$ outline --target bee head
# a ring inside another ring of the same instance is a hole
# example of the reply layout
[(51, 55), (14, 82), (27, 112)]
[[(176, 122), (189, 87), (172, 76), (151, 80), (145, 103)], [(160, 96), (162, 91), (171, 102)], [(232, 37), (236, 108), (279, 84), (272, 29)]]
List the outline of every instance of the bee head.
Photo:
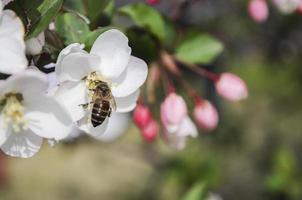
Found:
[(110, 94), (110, 90), (107, 84), (106, 83), (102, 83), (98, 85), (97, 88), (100, 92), (103, 97), (108, 97)]

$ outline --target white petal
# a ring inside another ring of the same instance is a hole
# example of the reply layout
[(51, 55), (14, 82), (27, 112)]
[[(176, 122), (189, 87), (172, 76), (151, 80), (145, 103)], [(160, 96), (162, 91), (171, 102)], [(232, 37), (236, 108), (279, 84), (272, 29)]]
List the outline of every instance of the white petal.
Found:
[(42, 67), (45, 69), (51, 69), (56, 67), (56, 63), (50, 63), (45, 65)]
[(99, 70), (104, 77), (111, 78), (115, 78), (119, 76), (125, 69), (129, 61), (131, 53), (131, 49), (128, 45), (128, 38), (121, 32), (117, 30), (113, 29), (108, 31), (107, 31), (102, 34), (97, 38), (92, 47), (91, 53), (97, 55), (101, 58), (101, 63), (99, 66)]
[(44, 32), (42, 32), (36, 37), (28, 39), (25, 43), (26, 45), (26, 54), (31, 55), (36, 55), (41, 54), (41, 53), (43, 49), (44, 44), (45, 46), (45, 39)]
[(1, 38), (0, 36), (0, 71), (1, 73), (10, 74), (16, 73), (24, 70), (27, 66), (27, 60), (25, 56), (25, 48), (24, 44), (20, 41), (14, 38)]
[(46, 91), (48, 83), (47, 84), (47, 79), (46, 75), (39, 71), (33, 69), (29, 69), (22, 72), (13, 75), (8, 78), (4, 83), (0, 85), (0, 96), (2, 96), (7, 93), (13, 91), (22, 93), (24, 98), (26, 101), (35, 98), (35, 95), (43, 93)]
[(11, 134), (9, 138), (7, 140), (1, 147), (2, 151), (6, 154), (15, 157), (29, 158), (36, 154), (39, 150), (41, 146), (43, 141), (41, 137), (36, 135), (29, 130), (18, 133), (15, 133)]
[(62, 83), (58, 88), (54, 96), (57, 100), (59, 102), (63, 105), (68, 112), (72, 118), (73, 122), (75, 122), (79, 120), (85, 116), (86, 111), (81, 105), (81, 104), (85, 104), (89, 101), (85, 83), (83, 81), (79, 82), (70, 82)]
[(100, 60), (98, 56), (97, 56), (86, 53), (80, 52), (75, 52), (77, 53), (72, 53), (68, 55), (62, 60), (61, 65), (61, 71), (58, 75), (59, 80), (60, 82), (69, 81), (78, 81), (82, 79), (90, 73), (94, 71), (96, 71), (98, 64), (99, 66)]
[(65, 110), (54, 98), (46, 96), (36, 96), (35, 100), (30, 102), (30, 104), (26, 105), (26, 110), (25, 117), (28, 121), (28, 127), (36, 134), (44, 138), (53, 139), (59, 140), (67, 136), (71, 130), (72, 126), (72, 120), (69, 114)]
[(114, 112), (109, 119), (109, 123), (107, 128), (105, 132), (96, 139), (103, 141), (104, 142), (111, 142), (119, 138), (120, 137), (125, 133), (127, 128), (128, 128), (130, 120), (130, 114), (128, 113), (116, 113)]
[(83, 131), (79, 129), (77, 125), (75, 124), (74, 123), (70, 132), (67, 137), (62, 140), (64, 141), (68, 141), (66, 142), (74, 140), (82, 135)]
[(93, 127), (90, 121), (90, 114), (86, 115), (79, 123), (79, 128), (83, 131), (92, 136), (96, 138), (99, 138), (106, 130), (108, 126), (108, 121), (109, 123), (108, 117), (106, 118), (102, 124), (96, 127)]
[(16, 73), (25, 69), (27, 65), (27, 60), (25, 56), (25, 44), (23, 39), (24, 37), (24, 29), (23, 24), (13, 11), (9, 10), (4, 10), (0, 19), (0, 72), (10, 74)]
[(49, 93), (54, 89), (52, 88), (56, 88), (58, 86), (59, 82), (55, 73), (56, 72), (50, 72), (52, 73), (48, 73), (47, 76), (48, 82), (48, 86), (47, 93)]
[(198, 133), (198, 131), (195, 125), (191, 119), (187, 116), (188, 117), (185, 117), (183, 121), (182, 121), (180, 126), (178, 130), (177, 131), (177, 135), (184, 137), (187, 136), (197, 137)]
[(165, 127), (169, 133), (174, 134), (175, 134), (176, 131), (179, 130), (180, 126), (180, 124), (169, 124)]
[[(13, 11), (9, 10), (5, 10), (2, 12), (2, 16), (0, 19), (0, 38), (5, 37), (15, 38), (16, 39), (23, 43), (25, 47), (25, 44), (23, 40), (24, 38), (25, 30), (22, 22)], [(25, 48), (24, 49), (24, 54), (25, 52)]]
[(2, 0), (0, 2), (0, 18), (2, 15), (3, 10), (4, 4), (3, 6)]
[(84, 45), (76, 43), (72, 43), (74, 44), (71, 44), (64, 48), (60, 53), (57, 60), (55, 71), (58, 77), (59, 75), (60, 74), (62, 69), (62, 65), (61, 64), (65, 57), (70, 54), (78, 52), (87, 53), (87, 52), (83, 50), (84, 46)]
[(47, 89), (47, 95), (50, 96), (54, 97), (59, 87), (59, 85), (57, 85), (53, 87)]
[(117, 85), (111, 89), (114, 97), (124, 97), (129, 95), (136, 91), (145, 81), (147, 77), (148, 69), (147, 64), (142, 60), (138, 58), (132, 56), (130, 60), (126, 70), (121, 74), (121, 76), (116, 79), (112, 80), (114, 85)]
[(9, 130), (8, 124), (5, 123), (2, 113), (0, 116), (0, 146), (7, 140), (11, 133), (10, 128)]
[(136, 106), (140, 91), (138, 90), (137, 90), (132, 94), (131, 94), (128, 96), (119, 98), (115, 98), (116, 105), (117, 107), (116, 112), (121, 112), (121, 113), (125, 112), (129, 112), (133, 110)]

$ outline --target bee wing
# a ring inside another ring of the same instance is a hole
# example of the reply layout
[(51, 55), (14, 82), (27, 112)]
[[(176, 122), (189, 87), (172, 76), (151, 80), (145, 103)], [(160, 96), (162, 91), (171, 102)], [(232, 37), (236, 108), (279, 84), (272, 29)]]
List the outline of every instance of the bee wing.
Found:
[(111, 107), (113, 111), (116, 111), (116, 103), (114, 98), (111, 94), (110, 103)]

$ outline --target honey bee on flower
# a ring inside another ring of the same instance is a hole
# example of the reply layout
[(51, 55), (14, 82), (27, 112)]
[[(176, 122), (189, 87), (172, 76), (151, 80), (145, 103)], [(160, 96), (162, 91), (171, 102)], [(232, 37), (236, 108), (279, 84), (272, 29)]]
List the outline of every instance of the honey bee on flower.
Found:
[[(128, 112), (134, 109), (139, 95), (139, 87), (143, 84), (146, 79), (148, 70), (146, 63), (142, 60), (131, 55), (131, 49), (128, 45), (128, 39), (123, 33), (115, 29), (112, 29), (101, 34), (94, 43), (89, 53), (83, 50), (83, 46), (79, 44), (72, 44), (62, 50), (58, 59), (55, 71), (59, 81), (59, 85), (58, 89), (54, 95), (56, 99), (64, 105), (73, 119), (77, 124), (80, 129), (95, 137), (99, 137), (103, 134), (107, 127), (110, 119), (109, 113), (114, 111), (123, 113)], [(104, 96), (111, 96), (106, 100), (95, 92), (105, 92)]]

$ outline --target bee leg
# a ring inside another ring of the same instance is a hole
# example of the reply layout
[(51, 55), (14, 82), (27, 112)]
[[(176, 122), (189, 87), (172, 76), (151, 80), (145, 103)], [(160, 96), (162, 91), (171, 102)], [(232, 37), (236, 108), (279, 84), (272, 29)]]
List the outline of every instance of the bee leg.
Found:
[(112, 108), (110, 106), (109, 110), (108, 117), (111, 117)]
[(80, 107), (81, 105), (84, 109), (88, 108), (89, 103), (85, 103), (87, 104), (79, 104)]
[(89, 105), (90, 104), (94, 103), (93, 102), (89, 102), (89, 103), (81, 104), (78, 105), (81, 106), (85, 109), (87, 109)]

